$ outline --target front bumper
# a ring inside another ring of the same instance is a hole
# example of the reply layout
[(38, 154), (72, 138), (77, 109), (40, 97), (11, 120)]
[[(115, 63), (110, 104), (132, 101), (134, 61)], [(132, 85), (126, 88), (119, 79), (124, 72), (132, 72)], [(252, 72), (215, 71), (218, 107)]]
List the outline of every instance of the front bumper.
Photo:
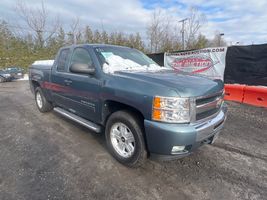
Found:
[[(146, 135), (147, 146), (152, 158), (155, 157), (159, 159), (169, 160), (183, 157), (188, 155), (200, 146), (207, 143), (212, 143), (216, 135), (222, 130), (226, 117), (227, 111), (227, 107), (223, 104), (222, 108), (217, 115), (207, 120), (196, 123), (184, 124), (171, 124), (165, 123), (146, 120), (144, 122), (145, 129)], [(178, 153), (172, 153), (173, 146), (185, 146), (184, 150)]]
[(14, 78), (16, 79), (20, 79), (24, 77), (24, 74), (20, 73), (16, 73), (18, 74), (14, 74)]

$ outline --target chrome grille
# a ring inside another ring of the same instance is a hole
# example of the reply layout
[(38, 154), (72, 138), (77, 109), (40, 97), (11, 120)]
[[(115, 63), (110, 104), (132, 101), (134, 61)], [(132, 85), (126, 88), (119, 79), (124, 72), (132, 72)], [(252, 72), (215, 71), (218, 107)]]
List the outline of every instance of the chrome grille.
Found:
[(223, 101), (223, 91), (220, 92), (209, 96), (201, 97), (197, 98), (196, 101), (196, 121), (204, 119), (209, 117), (219, 112), (220, 109)]

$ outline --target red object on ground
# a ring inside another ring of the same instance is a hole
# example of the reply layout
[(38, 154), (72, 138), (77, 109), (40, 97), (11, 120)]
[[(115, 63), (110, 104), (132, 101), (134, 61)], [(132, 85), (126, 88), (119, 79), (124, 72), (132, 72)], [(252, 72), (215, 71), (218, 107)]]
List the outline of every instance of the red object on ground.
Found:
[(225, 94), (224, 99), (226, 100), (235, 101), (243, 103), (244, 93), (244, 89), (246, 86), (247, 85), (233, 84), (225, 84), (224, 89), (225, 87)]
[(254, 105), (256, 106), (267, 107), (267, 87), (259, 86), (245, 86), (244, 91), (244, 96), (243, 103)]

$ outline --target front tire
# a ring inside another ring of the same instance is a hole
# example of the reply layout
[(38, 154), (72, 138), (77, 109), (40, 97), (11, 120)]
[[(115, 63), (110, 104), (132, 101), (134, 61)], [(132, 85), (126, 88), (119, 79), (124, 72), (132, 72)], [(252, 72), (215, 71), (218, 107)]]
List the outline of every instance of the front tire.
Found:
[(53, 108), (52, 104), (46, 100), (46, 99), (40, 87), (37, 87), (35, 90), (35, 98), (36, 104), (40, 112), (42, 112), (42, 113), (51, 111)]
[(108, 148), (113, 157), (121, 163), (127, 166), (132, 167), (137, 167), (143, 164), (147, 157), (147, 154), (145, 146), (143, 130), (142, 125), (138, 116), (133, 113), (125, 111), (117, 111), (110, 116), (107, 122), (105, 132), (106, 140)]

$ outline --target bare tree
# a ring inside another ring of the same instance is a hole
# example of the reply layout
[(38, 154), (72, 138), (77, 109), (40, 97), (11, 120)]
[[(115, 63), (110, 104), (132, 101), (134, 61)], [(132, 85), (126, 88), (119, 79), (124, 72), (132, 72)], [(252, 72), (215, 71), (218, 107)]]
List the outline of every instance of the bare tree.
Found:
[(85, 28), (84, 33), (84, 39), (85, 43), (92, 43), (93, 41), (93, 33), (91, 28), (89, 28), (91, 27), (87, 25)]
[(199, 31), (202, 25), (205, 23), (206, 19), (205, 15), (198, 10), (197, 8), (193, 7), (191, 7), (189, 17), (185, 25), (185, 35), (186, 47), (187, 49), (194, 48), (194, 46), (196, 42)]
[[(42, 0), (41, 5), (39, 8), (32, 8), (27, 5), (24, 1), (17, 1), (16, 8), (15, 8), (17, 12), (20, 16), (26, 23), (29, 28), (30, 29), (34, 32), (34, 36), (37, 44), (39, 47), (43, 47), (45, 44), (47, 40), (48, 40), (56, 33), (59, 26), (59, 19), (57, 16), (56, 19), (52, 21), (54, 23), (48, 22), (48, 12)], [(48, 23), (53, 25), (49, 26)]]
[(79, 17), (75, 17), (77, 18), (73, 19), (70, 25), (70, 31), (68, 32), (69, 38), (69, 43), (72, 44), (76, 44), (78, 40), (78, 43), (81, 37), (80, 23), (80, 19)]
[(147, 34), (149, 42), (149, 46), (150, 50), (151, 53), (156, 52), (166, 51), (177, 50), (177, 49), (180, 45), (179, 37), (175, 26), (175, 21), (171, 15), (164, 13), (160, 10), (154, 10), (153, 14), (152, 12), (151, 20), (147, 27)]
[(162, 37), (164, 33), (163, 26), (162, 28), (163, 19), (162, 12), (159, 10), (154, 10), (154, 11), (152, 14), (150, 23), (147, 28), (147, 34), (149, 42), (150, 52), (157, 52), (159, 49), (160, 44)]

